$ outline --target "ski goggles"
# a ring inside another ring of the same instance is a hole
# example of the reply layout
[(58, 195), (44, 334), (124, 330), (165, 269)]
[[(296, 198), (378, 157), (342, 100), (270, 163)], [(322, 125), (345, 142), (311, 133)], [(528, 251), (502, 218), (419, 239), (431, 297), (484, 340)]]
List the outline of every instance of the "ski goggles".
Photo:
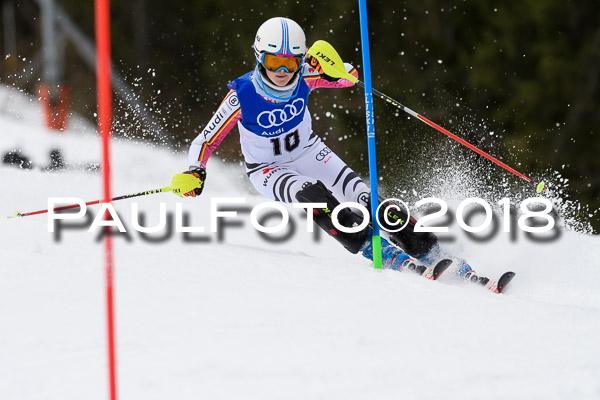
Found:
[(263, 53), (262, 61), (262, 65), (267, 69), (273, 72), (277, 72), (281, 70), (285, 70), (286, 72), (291, 73), (295, 72), (299, 70), (304, 56), (284, 57), (278, 56), (274, 54), (268, 53)]

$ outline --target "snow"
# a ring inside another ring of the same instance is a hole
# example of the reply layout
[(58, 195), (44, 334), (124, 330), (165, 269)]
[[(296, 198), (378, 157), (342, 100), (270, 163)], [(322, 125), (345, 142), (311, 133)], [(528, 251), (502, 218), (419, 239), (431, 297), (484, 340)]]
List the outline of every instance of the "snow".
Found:
[[(436, 283), (408, 273), (374, 270), (366, 259), (349, 254), (327, 236), (315, 242), (298, 210), (288, 207), (297, 229), (291, 240), (277, 244), (264, 241), (250, 225), (248, 212), (240, 214), (241, 227), (227, 227), (222, 241), (212, 233), (203, 234), (210, 242), (186, 242), (182, 234), (175, 233), (160, 243), (146, 243), (136, 231), (115, 238), (115, 274), (118, 389), (122, 399), (399, 399), (600, 399), (600, 237), (565, 231), (557, 241), (545, 244), (501, 234), (486, 243), (476, 243), (460, 235), (448, 248), (466, 257), (483, 275), (496, 276), (509, 268), (518, 274), (503, 296), (455, 282), (449, 272)], [(105, 399), (108, 395), (103, 244), (84, 229), (63, 231), (59, 242), (48, 231), (46, 214), (0, 221), (0, 399)], [(38, 167), (46, 164), (50, 148), (59, 147), (69, 163), (98, 162), (101, 148), (92, 128), (82, 123), (59, 135), (42, 128), (35, 101), (25, 101), (23, 96), (3, 88), (0, 95), (19, 103), (20, 118), (6, 106), (0, 109), (0, 153), (19, 145)], [(100, 175), (77, 169), (54, 173), (21, 169), (0, 164), (0, 211), (9, 216), (17, 209), (24, 212), (47, 208), (47, 197), (78, 197), (87, 201), (102, 198)], [(131, 229), (131, 203), (137, 202), (149, 225), (157, 224), (160, 201), (173, 214), (177, 203), (182, 203), (192, 226), (210, 226), (210, 199), (217, 197), (246, 197), (248, 207), (264, 202), (246, 182), (242, 167), (210, 159), (206, 191), (200, 199), (182, 199), (167, 193), (114, 202), (126, 226)], [(173, 174), (186, 168), (186, 156), (125, 139), (112, 142), (113, 196), (159, 188), (167, 185)], [(88, 211), (94, 216), (99, 206), (91, 206)]]

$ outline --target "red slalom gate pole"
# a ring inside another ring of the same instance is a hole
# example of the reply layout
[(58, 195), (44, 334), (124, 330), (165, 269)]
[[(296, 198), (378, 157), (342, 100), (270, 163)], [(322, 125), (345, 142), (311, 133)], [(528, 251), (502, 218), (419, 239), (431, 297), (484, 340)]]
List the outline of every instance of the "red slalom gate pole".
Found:
[[(112, 120), (111, 60), (110, 41), (110, 5), (109, 0), (95, 0), (95, 22), (97, 67), (96, 71), (97, 87), (98, 119), (98, 127), (102, 140), (102, 160), (104, 203), (111, 202), (110, 185), (110, 164), (109, 149)], [(107, 326), (110, 396), (111, 400), (117, 400), (116, 369), (113, 284), (114, 279), (113, 272), (113, 258), (112, 237), (109, 233), (105, 238), (105, 265)], [(105, 213), (105, 219), (109, 219), (109, 214)]]

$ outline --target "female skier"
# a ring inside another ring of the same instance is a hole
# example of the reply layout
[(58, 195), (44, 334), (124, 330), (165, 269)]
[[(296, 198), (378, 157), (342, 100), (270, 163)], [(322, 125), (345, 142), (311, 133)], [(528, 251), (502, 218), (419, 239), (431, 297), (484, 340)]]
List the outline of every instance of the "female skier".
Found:
[[(325, 75), (316, 60), (304, 60), (307, 52), (304, 32), (298, 24), (290, 19), (278, 17), (265, 21), (257, 31), (253, 46), (256, 62), (256, 68), (228, 84), (229, 91), (209, 123), (191, 144), (188, 159), (190, 169), (184, 173), (192, 174), (200, 180), (201, 186), (183, 195), (195, 197), (202, 193), (207, 175), (206, 164), (209, 157), (236, 123), (239, 129), (241, 148), (245, 161), (247, 175), (258, 192), (271, 200), (289, 203), (326, 203), (328, 207), (313, 209), (313, 221), (352, 253), (361, 253), (372, 261), (373, 255), (371, 240), (372, 230), (369, 226), (357, 233), (345, 233), (335, 228), (331, 220), (331, 211), (341, 202), (356, 202), (370, 210), (370, 189), (320, 138), (312, 129), (312, 118), (307, 107), (309, 95), (313, 89), (351, 87), (353, 83), (345, 79), (336, 79)], [(414, 218), (404, 230), (390, 235), (390, 240), (402, 248), (397, 248), (382, 237), (382, 261), (384, 267), (402, 271), (405, 267), (421, 273), (440, 258), (436, 236), (431, 233), (414, 233)], [(347, 208), (339, 213), (339, 222), (346, 227), (359, 226), (363, 217)], [(406, 219), (406, 215), (399, 210), (388, 209), (390, 220)], [(458, 274), (474, 276), (467, 263), (461, 263)], [(357, 71), (349, 64), (345, 64), (347, 72), (357, 77)], [(379, 219), (384, 229), (392, 229), (381, 214)]]

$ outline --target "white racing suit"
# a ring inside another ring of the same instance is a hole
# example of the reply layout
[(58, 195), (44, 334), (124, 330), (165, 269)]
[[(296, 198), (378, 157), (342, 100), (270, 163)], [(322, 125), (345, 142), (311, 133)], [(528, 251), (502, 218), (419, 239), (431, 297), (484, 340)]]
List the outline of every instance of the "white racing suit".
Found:
[[(355, 202), (369, 208), (369, 190), (366, 184), (332, 151), (321, 140), (312, 130), (312, 119), (307, 106), (309, 93), (316, 88), (340, 88), (354, 85), (349, 80), (343, 79), (333, 82), (324, 79), (310, 66), (304, 65), (292, 96), (287, 101), (279, 101), (262, 93), (254, 75), (258, 73), (257, 69), (237, 79), (229, 85), (230, 91), (209, 123), (191, 144), (188, 160), (190, 166), (206, 167), (208, 157), (237, 123), (239, 131), (241, 147), (246, 163), (246, 172), (257, 191), (269, 199), (286, 203), (307, 202), (326, 202), (327, 207), (319, 212), (315, 210), (315, 222), (353, 253), (358, 252), (368, 236), (367, 228), (359, 234), (347, 235), (331, 227), (330, 209), (342, 202)], [(411, 218), (409, 226), (396, 235), (397, 243), (415, 257), (421, 257), (429, 251), (436, 241), (435, 235), (416, 234), (413, 230), (415, 221)], [(339, 214), (339, 222), (348, 227), (361, 223), (352, 210)], [(347, 72), (357, 77), (356, 71), (350, 64), (345, 64)]]
[[(312, 119), (307, 107), (308, 95), (312, 90), (319, 88), (336, 88), (353, 86), (353, 83), (343, 78), (333, 83), (324, 79), (310, 66), (304, 65), (304, 70), (294, 97), (284, 102), (278, 102), (263, 97), (255, 91), (252, 81), (255, 70), (237, 79), (230, 85), (231, 89), (209, 123), (192, 143), (189, 152), (189, 165), (206, 168), (206, 162), (212, 152), (237, 123), (240, 134), (240, 142), (246, 165), (246, 171), (253, 185), (263, 196), (272, 200), (290, 203), (297, 203), (296, 194), (310, 183), (322, 182), (340, 202), (349, 201), (367, 205), (369, 190), (366, 184), (330, 149), (321, 140), (312, 130)], [(357, 72), (351, 65), (346, 64), (347, 71), (357, 77)]]

